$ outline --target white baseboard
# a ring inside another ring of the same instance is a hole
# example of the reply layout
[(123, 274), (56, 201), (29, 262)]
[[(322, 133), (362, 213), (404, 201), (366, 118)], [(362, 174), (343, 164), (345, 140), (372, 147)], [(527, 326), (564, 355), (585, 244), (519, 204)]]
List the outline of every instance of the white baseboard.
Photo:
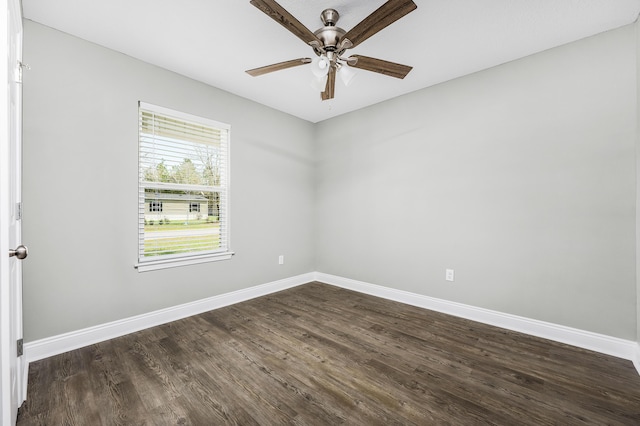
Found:
[(633, 361), (640, 375), (640, 346), (634, 341), (626, 340), (555, 324), (462, 304), (381, 286), (337, 276), (316, 272), (315, 277), (316, 281), (399, 302), (499, 327), (547, 339), (598, 352)]
[(421, 295), (319, 272), (312, 272), (189, 303), (184, 304), (133, 317), (27, 343), (24, 346), (26, 364), (48, 357), (148, 328), (294, 287), (313, 281), (318, 281), (363, 293), (503, 328), (528, 334), (633, 361), (640, 375), (640, 344), (636, 342), (527, 318)]
[(28, 363), (124, 335), (198, 314), (262, 296), (314, 281), (315, 277), (314, 272), (300, 275), (196, 301), (96, 326), (51, 337), (27, 343), (24, 346), (25, 358)]

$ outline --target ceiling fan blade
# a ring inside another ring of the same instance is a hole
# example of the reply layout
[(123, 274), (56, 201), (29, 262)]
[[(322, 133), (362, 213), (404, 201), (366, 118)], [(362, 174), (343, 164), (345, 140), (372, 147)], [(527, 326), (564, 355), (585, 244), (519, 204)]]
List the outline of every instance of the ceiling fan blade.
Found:
[(301, 23), (285, 9), (274, 0), (252, 0), (249, 2), (284, 27), (307, 44), (313, 41), (319, 41), (316, 35)]
[(348, 39), (352, 42), (354, 47), (358, 45), (370, 37), (417, 8), (417, 5), (411, 0), (389, 0), (345, 34), (344, 38)]
[(328, 73), (326, 86), (324, 91), (320, 93), (322, 101), (334, 98), (335, 88), (336, 68), (332, 65)]
[(268, 73), (285, 69), (306, 64), (313, 62), (310, 58), (298, 58), (300, 59), (291, 60), (269, 65), (245, 71), (250, 75), (254, 77), (262, 75)]
[(350, 66), (361, 69), (378, 73), (397, 78), (402, 79), (412, 70), (411, 66), (404, 65), (379, 59), (358, 55), (353, 55), (349, 58), (357, 58), (357, 62)]

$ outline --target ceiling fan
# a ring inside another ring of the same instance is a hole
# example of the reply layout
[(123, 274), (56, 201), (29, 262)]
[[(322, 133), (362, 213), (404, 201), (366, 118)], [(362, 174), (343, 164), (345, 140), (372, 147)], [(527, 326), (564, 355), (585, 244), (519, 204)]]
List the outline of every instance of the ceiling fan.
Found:
[(321, 19), (324, 26), (313, 33), (274, 0), (250, 0), (252, 4), (313, 48), (316, 58), (300, 58), (245, 71), (253, 77), (276, 71), (311, 63), (313, 64), (312, 71), (318, 79), (322, 100), (334, 99), (336, 73), (340, 72), (346, 84), (352, 73), (348, 66), (402, 79), (411, 71), (412, 67), (383, 60), (360, 55), (343, 56), (346, 50), (357, 46), (367, 39), (417, 8), (416, 4), (411, 0), (389, 0), (354, 27), (348, 32), (336, 26), (339, 16), (335, 9), (326, 9), (321, 14)]

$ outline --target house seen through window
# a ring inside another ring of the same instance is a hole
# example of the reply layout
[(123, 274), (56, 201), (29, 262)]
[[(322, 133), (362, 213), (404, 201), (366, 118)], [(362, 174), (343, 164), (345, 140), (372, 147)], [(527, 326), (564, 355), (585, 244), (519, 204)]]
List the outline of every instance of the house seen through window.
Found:
[(162, 203), (163, 202), (155, 200), (157, 201), (151, 201), (149, 204), (149, 212), (162, 212)]
[(139, 270), (158, 269), (172, 264), (178, 265), (229, 258), (228, 176), (229, 125), (140, 102), (139, 110), (139, 252), (137, 266)]

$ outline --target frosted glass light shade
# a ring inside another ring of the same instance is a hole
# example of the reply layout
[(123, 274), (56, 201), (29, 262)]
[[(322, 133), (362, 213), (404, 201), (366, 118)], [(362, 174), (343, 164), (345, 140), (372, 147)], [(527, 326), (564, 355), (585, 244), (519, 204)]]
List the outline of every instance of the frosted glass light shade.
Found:
[(357, 73), (353, 69), (353, 68), (349, 66), (345, 63), (340, 68), (338, 72), (338, 74), (345, 85), (345, 86), (349, 86), (349, 85)]
[(322, 77), (327, 75), (330, 67), (330, 63), (327, 57), (322, 55), (317, 57), (312, 60), (312, 66), (311, 68), (314, 75), (318, 78)]

